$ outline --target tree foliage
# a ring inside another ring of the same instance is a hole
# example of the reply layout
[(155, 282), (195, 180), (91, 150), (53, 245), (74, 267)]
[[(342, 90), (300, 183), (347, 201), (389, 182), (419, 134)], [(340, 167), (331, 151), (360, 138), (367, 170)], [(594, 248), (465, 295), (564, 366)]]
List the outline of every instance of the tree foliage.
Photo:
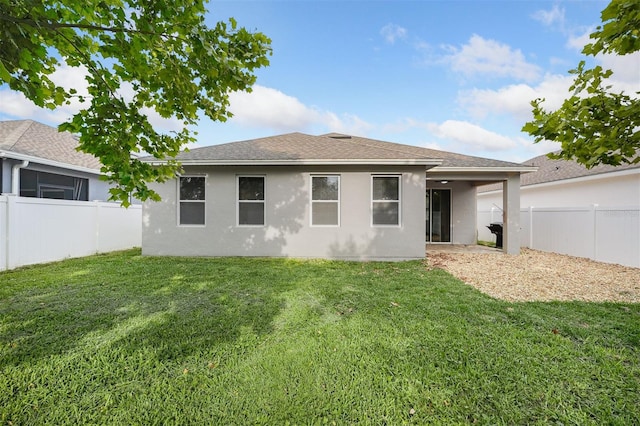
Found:
[[(589, 168), (602, 164), (616, 165), (640, 162), (640, 92), (630, 95), (623, 92), (615, 93), (607, 80), (612, 74), (612, 70), (604, 70), (600, 65), (589, 69), (582, 60), (576, 69), (569, 71), (576, 76), (570, 90), (571, 96), (565, 100), (558, 110), (551, 112), (545, 111), (542, 106), (544, 99), (537, 99), (532, 102), (533, 110), (533, 120), (525, 124), (522, 130), (535, 137), (535, 142), (547, 140), (560, 142), (562, 147), (561, 151), (550, 156), (557, 159), (573, 159)], [(626, 55), (640, 50), (640, 0), (612, 0), (610, 4), (603, 10), (601, 16), (603, 24), (589, 37), (594, 41), (583, 48), (582, 52), (586, 55), (611, 54)]]
[[(254, 70), (269, 64), (267, 57), (271, 52), (270, 41), (264, 34), (239, 28), (233, 18), (210, 27), (205, 24), (205, 0), (0, 0), (0, 83), (6, 82), (11, 89), (21, 92), (38, 106), (54, 109), (75, 99), (82, 101), (83, 108), (67, 122), (60, 125), (58, 130), (78, 133), (80, 150), (98, 157), (103, 165), (102, 171), (114, 185), (110, 196), (126, 205), (130, 194), (142, 200), (160, 198), (146, 183), (172, 178), (179, 170), (179, 165), (174, 159), (159, 167), (137, 160), (135, 154), (143, 152), (158, 158), (172, 158), (188, 143), (194, 141), (194, 132), (189, 129), (203, 114), (216, 121), (224, 121), (232, 115), (227, 109), (229, 92), (250, 91), (255, 79)], [(64, 63), (72, 67), (84, 67), (87, 71), (88, 96), (56, 84), (50, 77)], [(155, 110), (161, 117), (175, 119), (181, 124), (182, 130), (166, 133), (158, 132), (150, 122), (147, 112)]]

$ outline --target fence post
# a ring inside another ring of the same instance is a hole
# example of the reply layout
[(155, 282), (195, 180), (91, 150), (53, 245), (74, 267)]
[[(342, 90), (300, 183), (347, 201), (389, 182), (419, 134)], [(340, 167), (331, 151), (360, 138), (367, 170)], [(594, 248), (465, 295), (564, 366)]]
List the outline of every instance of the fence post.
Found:
[(14, 235), (18, 235), (16, 228), (13, 217), (15, 213), (15, 203), (18, 196), (12, 193), (7, 194), (4, 194), (7, 198), (6, 210), (5, 249), (4, 269), (8, 270), (13, 268), (13, 264), (12, 253), (17, 251), (13, 239)]
[(96, 254), (99, 253), (100, 243), (100, 205), (98, 200), (94, 200), (93, 205), (94, 203), (95, 215), (95, 243), (94, 245)]
[(529, 247), (530, 249), (534, 249), (533, 237), (534, 233), (533, 228), (533, 212), (534, 208), (533, 206), (529, 206)]
[(593, 230), (593, 260), (598, 260), (597, 239), (597, 210), (598, 204), (593, 204), (591, 207), (592, 216)]

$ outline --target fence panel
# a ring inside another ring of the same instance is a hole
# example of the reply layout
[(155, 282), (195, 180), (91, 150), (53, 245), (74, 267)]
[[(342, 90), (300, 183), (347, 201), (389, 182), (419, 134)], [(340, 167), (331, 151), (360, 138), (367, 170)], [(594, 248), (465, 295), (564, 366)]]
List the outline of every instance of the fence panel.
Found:
[(598, 208), (596, 210), (595, 220), (596, 224), (595, 229), (595, 245), (596, 251), (595, 256), (595, 260), (612, 263), (618, 263), (630, 266), (640, 267), (640, 208), (627, 208), (623, 207), (615, 208)]
[(593, 258), (594, 253), (593, 210), (588, 208), (555, 209), (549, 208), (532, 209), (531, 225), (533, 232), (532, 248), (540, 250), (582, 257)]
[[(550, 208), (538, 208), (532, 207), (521, 209), (520, 220), (520, 238), (521, 246), (546, 251), (588, 258), (595, 260), (640, 268), (640, 207), (614, 207), (584, 206), (586, 207)], [(478, 211), (478, 237), (482, 240), (491, 216), (489, 211)]]
[(486, 210), (477, 212), (478, 232), (478, 240), (483, 241), (495, 241), (495, 236), (491, 233), (487, 227), (492, 221), (491, 215), (491, 211)]
[(6, 233), (7, 217), (7, 212), (8, 196), (0, 196), (0, 271), (6, 269), (7, 251), (7, 237)]
[(100, 203), (98, 206), (98, 233), (97, 252), (107, 252), (132, 247), (141, 247), (141, 205), (133, 205), (125, 209), (114, 203)]
[(0, 269), (10, 269), (25, 265), (54, 261), (72, 257), (79, 257), (97, 253), (140, 246), (141, 242), (141, 206), (133, 206), (125, 210), (116, 204), (100, 202), (89, 202), (43, 199), (12, 196), (2, 196), (0, 202), (0, 243), (4, 248), (0, 262)]
[(531, 213), (530, 209), (521, 209), (520, 214), (520, 241), (521, 247), (531, 247), (531, 231), (530, 227), (531, 223)]

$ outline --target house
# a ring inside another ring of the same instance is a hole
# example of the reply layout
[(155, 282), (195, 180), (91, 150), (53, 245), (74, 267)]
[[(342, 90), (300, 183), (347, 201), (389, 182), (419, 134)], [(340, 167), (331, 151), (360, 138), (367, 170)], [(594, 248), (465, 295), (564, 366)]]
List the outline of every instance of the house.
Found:
[(16, 120), (14, 121), (0, 121), (0, 193), (19, 195), (25, 197), (76, 200), (107, 200), (109, 186), (107, 182), (99, 179), (101, 163), (94, 156), (77, 151), (78, 141), (75, 136), (67, 132), (59, 132), (56, 128), (30, 120)]
[[(616, 166), (606, 165), (601, 165), (588, 169), (575, 161), (559, 160), (550, 159), (547, 155), (541, 155), (526, 161), (521, 165), (537, 167), (537, 171), (523, 175), (521, 181), (521, 207), (575, 207), (589, 205), (621, 206), (640, 205), (640, 163)], [(501, 208), (502, 200), (502, 188), (497, 185), (486, 185), (478, 188), (478, 209), (482, 210), (497, 206)]]
[[(162, 202), (146, 202), (143, 206), (142, 251), (147, 255), (221, 256), (270, 256), (354, 259), (382, 259), (395, 260), (424, 258), (426, 242), (450, 244), (476, 244), (476, 187), (487, 182), (501, 182), (506, 194), (505, 252), (516, 254), (519, 250), (518, 227), (520, 174), (536, 169), (528, 166), (339, 134), (315, 136), (299, 133), (281, 135), (193, 149), (177, 156), (185, 171), (174, 180), (151, 186), (162, 198)], [(145, 161), (158, 164), (163, 161), (147, 157)]]
[[(640, 267), (640, 163), (617, 166), (601, 165), (588, 169), (575, 161), (555, 160), (542, 155), (523, 162), (522, 166), (535, 166), (539, 170), (522, 176), (520, 196), (521, 214), (521, 245), (527, 247), (629, 266)], [(478, 187), (478, 235), (481, 240), (493, 239), (486, 228), (490, 222), (502, 217), (503, 197), (502, 188), (497, 184)]]

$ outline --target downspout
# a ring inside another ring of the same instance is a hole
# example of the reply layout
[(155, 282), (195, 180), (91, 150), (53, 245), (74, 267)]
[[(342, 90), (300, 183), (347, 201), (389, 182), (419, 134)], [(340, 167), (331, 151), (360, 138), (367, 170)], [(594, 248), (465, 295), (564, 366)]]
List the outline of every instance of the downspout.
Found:
[(20, 185), (19, 186), (20, 180), (20, 175), (19, 170), (28, 166), (29, 162), (28, 160), (23, 160), (22, 163), (19, 163), (12, 166), (12, 180), (11, 193), (17, 196), (19, 195)]

